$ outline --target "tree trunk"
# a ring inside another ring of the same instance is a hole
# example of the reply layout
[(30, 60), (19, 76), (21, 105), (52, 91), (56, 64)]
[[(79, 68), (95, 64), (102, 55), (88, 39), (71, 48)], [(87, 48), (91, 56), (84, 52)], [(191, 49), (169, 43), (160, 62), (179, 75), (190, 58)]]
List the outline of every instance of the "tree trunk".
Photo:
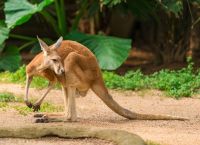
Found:
[(167, 13), (162, 10), (161, 9), (160, 16), (160, 23), (159, 21), (158, 28), (157, 37), (155, 41), (155, 45), (153, 49), (155, 51), (156, 57), (160, 59), (161, 63), (166, 64), (168, 64), (172, 62), (181, 62), (185, 61), (187, 51), (189, 47), (190, 41), (189, 41), (191, 29), (191, 19), (189, 11), (188, 4), (186, 1), (183, 1), (183, 11), (182, 13), (178, 18), (175, 14), (171, 13)]
[(200, 59), (200, 24), (199, 26), (200, 22), (199, 20), (198, 22), (198, 18), (200, 18), (200, 6), (197, 4), (193, 4), (192, 7), (192, 14), (194, 19), (192, 33), (191, 31), (190, 44), (190, 52), (192, 52), (192, 57), (195, 62), (197, 63), (200, 61), (199, 57)]

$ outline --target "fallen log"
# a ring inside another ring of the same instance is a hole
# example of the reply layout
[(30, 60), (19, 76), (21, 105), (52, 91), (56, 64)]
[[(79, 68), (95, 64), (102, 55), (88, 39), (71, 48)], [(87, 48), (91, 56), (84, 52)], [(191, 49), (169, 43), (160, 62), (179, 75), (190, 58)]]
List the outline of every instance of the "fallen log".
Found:
[(6, 127), (0, 127), (0, 138), (22, 138), (29, 139), (45, 137), (49, 137), (56, 136), (62, 138), (70, 138), (74, 139), (79, 138), (94, 138), (106, 140), (110, 141), (119, 145), (145, 145), (145, 143), (143, 139), (137, 135), (129, 132), (120, 130), (112, 129), (106, 129), (91, 127), (85, 127), (69, 125), (48, 124), (26, 124), (28, 125), (11, 127), (12, 126)]

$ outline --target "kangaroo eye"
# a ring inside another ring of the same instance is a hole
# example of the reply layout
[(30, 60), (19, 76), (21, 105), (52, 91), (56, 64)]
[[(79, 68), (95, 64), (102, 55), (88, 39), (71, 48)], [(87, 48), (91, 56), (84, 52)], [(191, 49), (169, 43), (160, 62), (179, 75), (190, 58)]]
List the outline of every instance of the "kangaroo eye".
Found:
[(56, 59), (52, 59), (52, 60), (54, 63), (58, 61)]

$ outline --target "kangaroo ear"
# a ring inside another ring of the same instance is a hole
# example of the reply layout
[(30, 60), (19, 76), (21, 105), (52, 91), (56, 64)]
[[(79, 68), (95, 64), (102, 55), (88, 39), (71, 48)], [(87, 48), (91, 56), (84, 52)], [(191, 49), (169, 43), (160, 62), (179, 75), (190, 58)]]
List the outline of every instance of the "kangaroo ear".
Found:
[(52, 49), (56, 49), (59, 48), (63, 40), (63, 39), (62, 35), (57, 41), (57, 42), (53, 44)]
[(41, 48), (44, 53), (44, 55), (47, 55), (49, 50), (49, 48), (47, 44), (37, 36), (37, 38), (39, 42)]

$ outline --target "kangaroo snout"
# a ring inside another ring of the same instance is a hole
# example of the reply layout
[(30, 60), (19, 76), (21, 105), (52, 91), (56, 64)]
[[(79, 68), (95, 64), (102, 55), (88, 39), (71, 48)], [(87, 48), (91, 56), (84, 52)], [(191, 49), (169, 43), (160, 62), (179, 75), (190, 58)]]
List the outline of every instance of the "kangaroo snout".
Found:
[(64, 68), (62, 68), (60, 69), (61, 73), (64, 73), (64, 71), (65, 73)]
[(61, 68), (57, 70), (56, 73), (58, 75), (60, 75), (64, 73), (64, 68)]

